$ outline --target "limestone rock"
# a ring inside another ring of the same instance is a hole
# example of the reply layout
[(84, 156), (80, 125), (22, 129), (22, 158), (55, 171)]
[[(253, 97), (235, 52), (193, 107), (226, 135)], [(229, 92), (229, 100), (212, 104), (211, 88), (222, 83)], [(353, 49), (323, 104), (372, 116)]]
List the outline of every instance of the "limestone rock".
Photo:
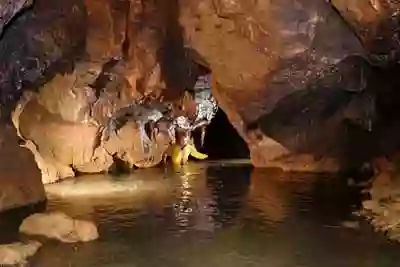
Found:
[[(214, 74), (215, 82), (214, 94), (219, 104), (239, 133), (249, 145), (253, 163), (257, 166), (267, 166), (269, 161), (286, 154), (311, 154), (316, 157), (335, 158), (345, 157), (348, 150), (347, 120), (356, 121), (352, 118), (347, 118), (346, 110), (352, 101), (359, 97), (363, 99), (359, 93), (366, 90), (368, 74), (372, 71), (364, 57), (365, 52), (357, 37), (327, 1), (304, 0), (266, 1), (251, 2), (243, 0), (226, 1), (198, 0), (181, 1), (180, 19), (187, 45), (198, 52), (202, 60), (206, 62)], [(358, 113), (367, 113), (369, 105), (357, 104)], [(254, 130), (260, 133), (254, 135)]]
[(12, 265), (25, 266), (27, 263), (27, 258), (33, 256), (42, 245), (39, 241), (29, 241), (24, 243), (20, 242), (9, 244), (0, 245), (0, 266), (8, 265)]
[(17, 110), (20, 106), (23, 111), (13, 112), (13, 118), (14, 126), (17, 128), (21, 138), (25, 141), (25, 146), (32, 151), (41, 170), (43, 183), (47, 184), (65, 178), (74, 176), (74, 170), (93, 172), (99, 172), (107, 170), (112, 163), (112, 157), (103, 150), (95, 150), (96, 136), (98, 130), (96, 126), (79, 123), (74, 123), (63, 120), (59, 114), (52, 114), (39, 104), (37, 96), (33, 95), (25, 104), (18, 105)]
[[(63, 86), (57, 87), (51, 82), (39, 93), (28, 93), (21, 99), (12, 115), (12, 120), (20, 138), (24, 140), (24, 147), (28, 148), (34, 155), (42, 174), (42, 180), (44, 184), (52, 183), (65, 178), (75, 176), (76, 171), (84, 173), (96, 173), (109, 170), (114, 161), (114, 156), (127, 163), (132, 167), (152, 167), (161, 162), (163, 153), (167, 148), (170, 141), (167, 136), (159, 133), (149, 155), (142, 151), (139, 134), (139, 130), (135, 122), (129, 122), (111, 136), (110, 140), (105, 143), (98, 143), (98, 134), (107, 112), (117, 107), (124, 100), (106, 96), (111, 102), (101, 102), (104, 98), (95, 99), (95, 105), (88, 105), (88, 101), (79, 101), (74, 97), (69, 98), (60, 96), (65, 89), (66, 96), (71, 88)], [(74, 88), (75, 92), (88, 88), (84, 86)], [(94, 107), (94, 112), (87, 108)], [(59, 83), (56, 78), (55, 83)], [(81, 113), (82, 109), (86, 111)]]
[(34, 214), (25, 219), (20, 226), (20, 232), (29, 235), (37, 235), (59, 240), (59, 241), (67, 243), (82, 242), (88, 242), (97, 239), (99, 236), (96, 225), (94, 223), (87, 221), (73, 219), (61, 212), (52, 212), (54, 213), (42, 214)]
[(167, 136), (160, 133), (156, 136), (156, 142), (148, 155), (142, 151), (139, 135), (140, 133), (135, 123), (128, 123), (120, 129), (117, 135), (112, 138), (105, 144), (105, 148), (109, 154), (115, 154), (117, 158), (118, 158), (127, 163), (132, 167), (144, 168), (153, 167), (160, 163), (162, 160), (162, 156), (167, 149), (170, 141)]
[[(323, 1), (305, 0), (260, 1), (234, 0), (189, 0), (185, 1), (75, 0), (59, 1), (37, 0), (33, 8), (17, 19), (5, 34), (0, 45), (0, 71), (1, 103), (5, 106), (4, 117), (26, 89), (39, 92), (34, 101), (30, 101), (19, 116), (18, 131), (40, 164), (46, 184), (77, 172), (100, 172), (108, 169), (115, 155), (134, 166), (155, 166), (159, 161), (164, 150), (163, 139), (152, 155), (140, 154), (129, 133), (136, 131), (135, 127), (127, 126), (116, 135), (123, 140), (114, 139), (106, 147), (97, 145), (96, 136), (99, 126), (113, 110), (128, 103), (134, 103), (143, 98), (178, 101), (184, 89), (192, 87), (196, 61), (212, 71), (214, 79), (214, 95), (230, 121), (249, 146), (253, 165), (261, 167), (277, 165), (307, 170), (336, 170), (347, 164), (362, 162), (374, 152), (370, 143), (372, 123), (375, 119), (376, 88), (382, 85), (373, 83), (376, 59), (380, 62), (395, 62), (397, 50), (398, 3), (388, 0)], [(279, 158), (289, 159), (296, 162), (276, 162)]]

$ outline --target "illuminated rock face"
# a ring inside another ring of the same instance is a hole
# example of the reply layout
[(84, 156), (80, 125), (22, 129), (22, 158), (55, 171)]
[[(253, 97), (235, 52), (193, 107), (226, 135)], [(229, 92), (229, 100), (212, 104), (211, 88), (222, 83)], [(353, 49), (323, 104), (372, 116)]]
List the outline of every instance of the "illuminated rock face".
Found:
[[(272, 1), (220, 0), (151, 1), (131, 0), (73, 0), (61, 1), (37, 0), (33, 8), (17, 19), (6, 31), (0, 43), (1, 56), (0, 69), (1, 102), (6, 119), (14, 109), (13, 120), (19, 135), (34, 154), (46, 184), (73, 175), (77, 172), (99, 172), (108, 170), (116, 157), (132, 167), (152, 167), (160, 162), (171, 140), (163, 131), (156, 136), (151, 154), (143, 152), (140, 148), (140, 131), (134, 119), (126, 123), (102, 146), (98, 146), (98, 131), (110, 115), (121, 107), (146, 100), (170, 102), (177, 114), (190, 117), (194, 112), (195, 100), (186, 101), (183, 91), (194, 86), (196, 77), (201, 71), (195, 62), (208, 68), (213, 74), (213, 94), (232, 124), (248, 145), (254, 166), (281, 166), (303, 170), (335, 171), (347, 164), (358, 163), (370, 157), (381, 144), (371, 144), (371, 138), (376, 136), (377, 100), (382, 94), (376, 90), (383, 66), (396, 59), (397, 44), (392, 37), (396, 36), (396, 5), (387, 0), (373, 1), (368, 6), (362, 1), (334, 1), (294, 0)], [(384, 91), (390, 94), (395, 86), (389, 82)], [(21, 98), (23, 92), (28, 90), (37, 91)], [(391, 133), (378, 133), (380, 140)]]
[[(2, 103), (5, 104), (3, 117), (7, 118), (13, 108), (12, 121), (25, 147), (32, 151), (41, 170), (44, 183), (51, 183), (63, 178), (74, 176), (76, 172), (87, 173), (95, 173), (109, 170), (116, 158), (123, 161), (130, 167), (152, 167), (161, 162), (162, 157), (170, 142), (165, 132), (160, 132), (156, 135), (150, 152), (144, 152), (140, 144), (140, 139), (143, 135), (135, 118), (123, 124), (106, 142), (99, 144), (99, 132), (110, 116), (120, 109), (143, 100), (179, 103), (180, 96), (184, 89), (192, 87), (196, 77), (197, 65), (186, 57), (181, 39), (175, 30), (180, 26), (174, 16), (175, 6), (159, 2), (121, 1), (68, 1), (61, 3), (49, 3), (45, 0), (37, 0), (33, 9), (14, 23), (5, 36), (2, 44), (9, 53), (5, 54), (0, 69), (4, 74), (0, 82), (3, 86)], [(22, 40), (27, 44), (23, 47), (16, 45)], [(19, 100), (16, 108), (11, 104)]]

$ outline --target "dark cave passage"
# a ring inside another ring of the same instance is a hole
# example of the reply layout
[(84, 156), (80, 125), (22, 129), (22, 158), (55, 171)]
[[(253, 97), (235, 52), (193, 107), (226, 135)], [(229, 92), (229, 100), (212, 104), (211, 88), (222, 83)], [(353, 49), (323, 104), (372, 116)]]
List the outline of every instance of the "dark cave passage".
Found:
[[(240, 136), (229, 121), (227, 116), (221, 108), (218, 108), (218, 110), (211, 122), (207, 127), (203, 146), (201, 146), (201, 130), (197, 129), (192, 133), (193, 135), (196, 147), (200, 151), (208, 155), (208, 159), (214, 160), (223, 159), (238, 159), (249, 158), (250, 156), (249, 150), (245, 141)], [(207, 63), (196, 51), (188, 50), (195, 66), (192, 71), (192, 76), (197, 77), (204, 76), (213, 73)], [(193, 92), (195, 85), (194, 83), (192, 88), (188, 91)]]
[(246, 143), (239, 135), (234, 128), (230, 123), (225, 113), (220, 109), (219, 109), (216, 115), (209, 126), (208, 125), (203, 146), (201, 149), (200, 140), (200, 131), (196, 131), (194, 134), (196, 146), (200, 151), (209, 155), (209, 159), (224, 159), (245, 158), (249, 158), (249, 151)]

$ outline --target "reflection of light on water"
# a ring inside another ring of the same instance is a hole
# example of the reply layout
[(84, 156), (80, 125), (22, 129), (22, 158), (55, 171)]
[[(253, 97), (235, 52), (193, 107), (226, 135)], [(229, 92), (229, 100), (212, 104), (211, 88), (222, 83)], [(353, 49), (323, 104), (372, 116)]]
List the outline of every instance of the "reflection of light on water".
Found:
[[(215, 225), (213, 215), (217, 213), (217, 206), (214, 200), (210, 195), (204, 179), (201, 179), (202, 173), (197, 166), (189, 164), (180, 168), (180, 195), (177, 204), (174, 205), (175, 211), (175, 216), (177, 224), (181, 228), (181, 232), (184, 232), (191, 228), (204, 231), (214, 231)], [(199, 183), (199, 178), (202, 183), (202, 187)], [(196, 191), (196, 194), (193, 192)]]
[(186, 230), (189, 226), (189, 220), (191, 215), (193, 211), (192, 205), (193, 203), (192, 199), (193, 195), (192, 190), (192, 186), (190, 185), (190, 181), (191, 175), (185, 174), (184, 174), (180, 176), (181, 184), (180, 188), (181, 192), (180, 196), (178, 200), (179, 202), (174, 206), (175, 210), (175, 215), (177, 223), (181, 228), (182, 231), (186, 231)]

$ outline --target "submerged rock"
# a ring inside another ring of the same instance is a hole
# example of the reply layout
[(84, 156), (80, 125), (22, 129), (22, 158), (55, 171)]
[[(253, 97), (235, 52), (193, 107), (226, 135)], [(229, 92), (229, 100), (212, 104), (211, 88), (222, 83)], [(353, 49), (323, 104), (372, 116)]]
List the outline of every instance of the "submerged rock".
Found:
[(42, 214), (34, 214), (25, 219), (22, 223), (19, 229), (21, 233), (32, 235), (37, 235), (59, 240), (59, 241), (67, 243), (82, 242), (88, 242), (97, 239), (99, 236), (97, 228), (95, 224), (89, 221), (77, 220), (71, 218), (65, 214), (60, 212), (52, 212), (54, 213)]
[(8, 265), (12, 265), (25, 266), (27, 263), (27, 258), (33, 256), (42, 245), (39, 241), (29, 241), (24, 243), (20, 242), (9, 244), (0, 245), (0, 266)]

